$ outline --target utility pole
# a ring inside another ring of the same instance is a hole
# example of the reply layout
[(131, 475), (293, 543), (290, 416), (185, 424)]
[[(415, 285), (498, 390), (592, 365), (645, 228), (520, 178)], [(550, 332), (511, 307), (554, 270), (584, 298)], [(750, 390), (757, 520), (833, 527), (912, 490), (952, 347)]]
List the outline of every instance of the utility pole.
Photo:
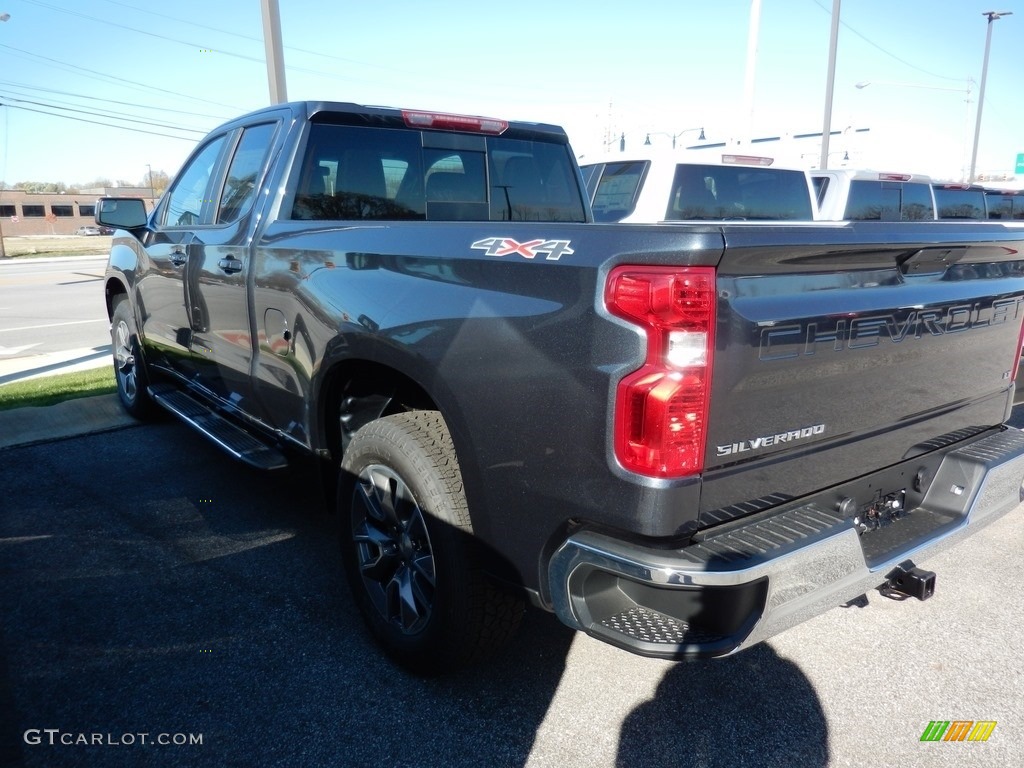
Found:
[(982, 72), (980, 84), (976, 120), (971, 160), (968, 179), (968, 183), (973, 183), (975, 179), (976, 164), (979, 144), (983, 105), (985, 93), (993, 22), (1004, 16), (1013, 15), (1010, 11), (997, 12), (990, 11), (982, 13), (988, 20)]
[(749, 143), (753, 136), (754, 112), (754, 99), (756, 66), (761, 8), (761, 0), (752, 0), (749, 20), (744, 95), (744, 116), (746, 123), (745, 143)]
[(833, 99), (838, 33), (839, 29), (841, 0), (833, 0), (833, 4), (828, 67), (823, 130), (822, 134), (821, 155), (819, 166), (821, 170), (827, 169), (828, 165), (829, 146), (831, 130), (832, 104)]
[(263, 27), (271, 104), (279, 104), (287, 101), (280, 20), (278, 0), (261, 0)]
[[(6, 258), (6, 254), (3, 240), (2, 223), (0, 223), (0, 259)], [(0, 22), (5, 22), (9, 20), (11, 16), (5, 12), (0, 14)], [(1, 216), (0, 220), (2, 220)]]

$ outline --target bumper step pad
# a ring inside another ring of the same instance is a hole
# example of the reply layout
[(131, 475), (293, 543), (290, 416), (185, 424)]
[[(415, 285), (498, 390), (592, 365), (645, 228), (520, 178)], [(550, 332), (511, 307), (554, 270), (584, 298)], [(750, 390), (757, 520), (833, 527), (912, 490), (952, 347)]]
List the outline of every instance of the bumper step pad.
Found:
[(725, 638), (720, 635), (714, 635), (694, 629), (687, 622), (642, 606), (636, 605), (614, 615), (603, 618), (600, 623), (609, 629), (624, 635), (646, 643), (659, 644), (685, 645), (703, 643), (717, 643)]

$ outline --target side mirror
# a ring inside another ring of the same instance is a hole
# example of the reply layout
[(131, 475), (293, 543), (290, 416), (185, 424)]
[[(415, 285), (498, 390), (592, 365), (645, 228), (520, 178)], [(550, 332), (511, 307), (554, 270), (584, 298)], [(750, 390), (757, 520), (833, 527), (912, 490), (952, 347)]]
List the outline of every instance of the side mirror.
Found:
[(110, 227), (125, 229), (131, 229), (143, 227), (147, 224), (148, 217), (144, 201), (140, 198), (101, 198), (97, 200), (95, 218), (96, 223)]

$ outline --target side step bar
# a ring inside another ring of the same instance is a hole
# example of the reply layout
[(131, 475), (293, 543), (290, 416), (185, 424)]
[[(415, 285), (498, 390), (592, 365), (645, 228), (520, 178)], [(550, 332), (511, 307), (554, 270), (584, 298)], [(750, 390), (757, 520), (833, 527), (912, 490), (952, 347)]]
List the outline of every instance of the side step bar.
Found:
[(265, 443), (217, 413), (199, 400), (182, 391), (166, 386), (152, 386), (147, 390), (154, 401), (197, 430), (233, 457), (255, 468), (262, 470), (276, 470), (288, 467), (288, 461), (282, 452)]

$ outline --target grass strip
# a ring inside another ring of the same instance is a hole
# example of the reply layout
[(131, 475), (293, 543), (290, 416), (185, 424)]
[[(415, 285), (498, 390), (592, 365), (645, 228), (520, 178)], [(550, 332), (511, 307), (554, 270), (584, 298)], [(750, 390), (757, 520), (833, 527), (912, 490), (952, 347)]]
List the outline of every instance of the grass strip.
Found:
[(13, 382), (8, 384), (0, 385), (0, 411), (25, 407), (47, 406), (67, 400), (116, 392), (116, 386), (112, 365), (105, 365), (99, 368)]

